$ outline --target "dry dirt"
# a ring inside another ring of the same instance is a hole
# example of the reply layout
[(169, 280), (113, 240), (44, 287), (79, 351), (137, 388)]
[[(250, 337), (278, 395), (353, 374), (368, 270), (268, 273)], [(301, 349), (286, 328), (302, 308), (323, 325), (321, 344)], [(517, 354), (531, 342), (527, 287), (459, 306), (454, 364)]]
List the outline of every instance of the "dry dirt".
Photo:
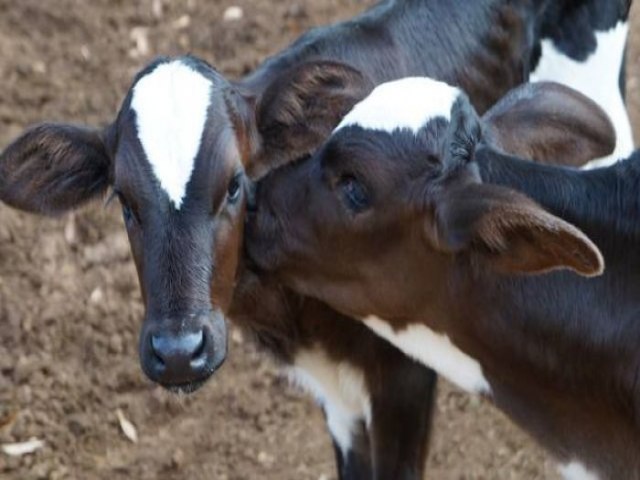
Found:
[[(137, 338), (142, 309), (137, 281), (117, 208), (93, 207), (57, 220), (44, 220), (16, 212), (0, 205), (0, 443), (17, 442), (36, 437), (45, 441), (45, 447), (35, 454), (13, 459), (0, 453), (0, 478), (11, 480), (52, 479), (243, 479), (314, 480), (335, 478), (332, 453), (319, 410), (309, 399), (287, 386), (269, 360), (234, 330), (230, 359), (216, 378), (194, 396), (175, 398), (144, 379), (137, 361)], [(371, 4), (371, 0), (236, 0), (246, 15), (237, 22), (223, 22), (223, 11), (232, 4), (225, 0), (19, 0), (0, 0), (0, 149), (27, 125), (40, 120), (59, 120), (100, 125), (112, 119), (134, 73), (154, 55), (189, 51), (208, 59), (228, 76), (239, 76), (253, 68), (266, 55), (283, 47), (306, 28), (349, 16)], [(556, 479), (552, 462), (492, 407), (443, 384), (440, 391), (434, 441), (427, 476), (434, 479)], [(638, 137), (639, 113), (640, 34), (632, 29), (632, 46), (629, 56), (629, 101)], [(138, 429), (139, 440), (135, 445), (122, 434), (115, 413), (119, 408)]]

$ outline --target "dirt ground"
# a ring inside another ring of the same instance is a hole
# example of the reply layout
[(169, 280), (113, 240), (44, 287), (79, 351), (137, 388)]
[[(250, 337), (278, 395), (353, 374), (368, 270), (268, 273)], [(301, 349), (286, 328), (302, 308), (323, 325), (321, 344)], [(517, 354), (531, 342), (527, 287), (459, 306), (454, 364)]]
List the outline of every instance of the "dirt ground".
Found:
[[(137, 356), (137, 338), (142, 309), (139, 290), (118, 208), (96, 206), (57, 220), (45, 220), (16, 212), (0, 205), (0, 443), (19, 442), (35, 437), (45, 441), (43, 450), (16, 459), (0, 453), (0, 478), (11, 480), (52, 479), (229, 479), (328, 480), (335, 477), (332, 452), (319, 409), (280, 378), (273, 364), (237, 331), (233, 330), (230, 359), (213, 381), (192, 397), (175, 397), (150, 384), (142, 375)], [(253, 68), (266, 55), (283, 47), (306, 28), (349, 16), (370, 4), (373, 0), (236, 0), (245, 17), (233, 22), (223, 20), (223, 13), (232, 3), (226, 0), (0, 0), (0, 149), (28, 124), (45, 119), (102, 125), (113, 116), (135, 72), (154, 55), (190, 51), (209, 60), (229, 76), (239, 76)], [(553, 462), (492, 407), (443, 384), (440, 390), (434, 441), (428, 467), (429, 479), (556, 479)], [(629, 64), (628, 96), (638, 139), (640, 131), (640, 32), (633, 28)], [(139, 439), (135, 445), (123, 435), (115, 413), (118, 409), (137, 427)]]

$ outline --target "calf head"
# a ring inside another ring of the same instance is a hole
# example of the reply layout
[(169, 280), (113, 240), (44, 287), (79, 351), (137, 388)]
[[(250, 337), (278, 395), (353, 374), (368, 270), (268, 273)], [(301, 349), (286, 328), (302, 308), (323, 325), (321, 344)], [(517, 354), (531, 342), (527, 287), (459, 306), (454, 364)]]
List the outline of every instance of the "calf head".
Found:
[[(0, 155), (0, 199), (16, 208), (42, 214), (59, 214), (102, 195), (110, 188), (120, 201), (146, 308), (140, 340), (140, 356), (143, 370), (153, 380), (167, 387), (190, 391), (202, 384), (224, 361), (228, 344), (224, 316), (232, 297), (239, 260), (245, 209), (251, 176), (312, 151), (356, 101), (365, 95), (366, 82), (351, 68), (327, 62), (305, 64), (292, 69), (286, 79), (278, 79), (258, 98), (241, 92), (207, 64), (192, 57), (156, 60), (137, 75), (115, 120), (103, 130), (49, 122), (30, 128)], [(304, 122), (306, 114), (315, 122), (311, 125)]]
[[(372, 314), (387, 318), (409, 317), (439, 304), (452, 265), (465, 265), (507, 273), (538, 273), (565, 267), (584, 275), (599, 275), (604, 265), (599, 251), (581, 231), (547, 212), (522, 194), (499, 186), (482, 183), (475, 159), (480, 148), (499, 154), (497, 148), (510, 148), (516, 153), (536, 153), (541, 160), (557, 154), (560, 161), (580, 155), (588, 159), (613, 146), (615, 138), (609, 120), (592, 101), (561, 86), (548, 84), (521, 87), (481, 120), (461, 90), (425, 78), (407, 79), (380, 86), (346, 116), (329, 140), (309, 160), (274, 171), (258, 185), (256, 212), (252, 213), (245, 239), (249, 255), (258, 268), (273, 273), (299, 292), (319, 298), (347, 314), (360, 318)], [(563, 131), (565, 142), (558, 151), (540, 147), (551, 130), (555, 139)], [(525, 99), (530, 108), (523, 110), (519, 99)], [(541, 125), (536, 136), (534, 116)]]

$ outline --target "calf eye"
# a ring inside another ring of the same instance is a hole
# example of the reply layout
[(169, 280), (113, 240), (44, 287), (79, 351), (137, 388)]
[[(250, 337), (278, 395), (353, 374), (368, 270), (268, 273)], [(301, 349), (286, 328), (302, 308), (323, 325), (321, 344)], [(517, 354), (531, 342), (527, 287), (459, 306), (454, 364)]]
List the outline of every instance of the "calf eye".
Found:
[(134, 219), (134, 216), (129, 206), (123, 203), (122, 206), (123, 218), (126, 225), (129, 226), (133, 223)]
[(366, 209), (370, 206), (370, 201), (368, 193), (365, 187), (352, 175), (345, 175), (340, 180), (338, 184), (341, 191), (345, 203), (348, 208), (357, 213), (358, 213)]
[(231, 180), (228, 187), (228, 201), (231, 203), (235, 203), (238, 199), (240, 195), (241, 189), (241, 174), (236, 174)]
[(121, 204), (122, 208), (123, 219), (127, 228), (129, 228), (133, 225), (138, 223), (138, 220), (127, 202), (122, 194), (118, 190), (114, 190), (114, 196), (117, 196)]

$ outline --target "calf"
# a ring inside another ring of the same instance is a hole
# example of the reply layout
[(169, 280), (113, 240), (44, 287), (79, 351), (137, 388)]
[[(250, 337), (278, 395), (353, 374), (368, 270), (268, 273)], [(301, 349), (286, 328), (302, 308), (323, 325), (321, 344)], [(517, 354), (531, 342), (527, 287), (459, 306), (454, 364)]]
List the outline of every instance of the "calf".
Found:
[[(110, 187), (120, 200), (147, 309), (140, 338), (140, 358), (145, 373), (153, 380), (169, 388), (191, 391), (201, 386), (226, 357), (226, 327), (224, 321), (237, 280), (244, 211), (250, 183), (269, 170), (311, 153), (328, 135), (349, 108), (380, 82), (409, 75), (431, 75), (465, 87), (479, 111), (484, 111), (511, 87), (527, 79), (543, 36), (555, 41), (565, 27), (541, 34), (565, 16), (553, 14), (546, 0), (483, 0), (472, 2), (441, 0), (387, 0), (350, 21), (309, 32), (283, 52), (264, 63), (255, 73), (238, 82), (230, 82), (205, 63), (194, 58), (160, 59), (138, 74), (115, 120), (102, 131), (63, 124), (44, 124), (29, 130), (0, 156), (0, 199), (19, 209), (48, 214), (63, 212), (101, 195)], [(575, 22), (593, 35), (626, 21), (628, 5), (619, 4), (597, 16), (603, 21), (593, 26), (579, 16)], [(569, 13), (602, 6), (606, 0), (566, 1)], [(582, 56), (588, 58), (598, 45), (590, 41)], [(331, 348), (318, 338), (317, 343), (328, 352)], [(416, 385), (432, 384), (426, 378)], [(581, 163), (594, 157), (580, 157)]]
[[(408, 79), (381, 86), (348, 114), (334, 134), (311, 159), (270, 174), (262, 183), (257, 196), (258, 207), (246, 233), (247, 250), (259, 269), (303, 294), (314, 296), (348, 315), (362, 320), (373, 331), (466, 390), (484, 394), (565, 463), (562, 472), (567, 479), (640, 479), (640, 442), (638, 373), (640, 369), (640, 232), (638, 228), (640, 171), (640, 152), (613, 166), (588, 172), (537, 164), (508, 155), (495, 146), (494, 138), (517, 138), (552, 155), (555, 148), (575, 144), (575, 135), (599, 136), (592, 111), (573, 107), (576, 97), (552, 84), (528, 85), (508, 96), (494, 115), (505, 118), (506, 132), (482, 123), (461, 90), (429, 79)], [(559, 114), (573, 113), (583, 119), (583, 126), (551, 114), (535, 128), (523, 104), (554, 106)]]

